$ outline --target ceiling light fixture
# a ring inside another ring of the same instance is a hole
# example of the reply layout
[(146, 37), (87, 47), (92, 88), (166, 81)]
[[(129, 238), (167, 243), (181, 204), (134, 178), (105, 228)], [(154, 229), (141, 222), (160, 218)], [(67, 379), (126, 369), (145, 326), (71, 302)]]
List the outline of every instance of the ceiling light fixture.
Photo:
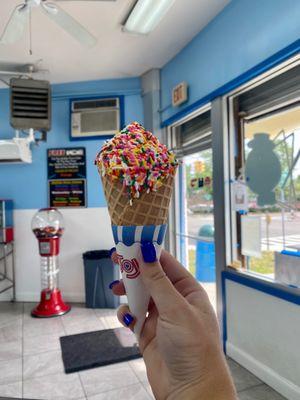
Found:
[(175, 0), (138, 0), (129, 15), (124, 25), (124, 30), (130, 32), (142, 34), (147, 34), (153, 31), (172, 5), (174, 4)]

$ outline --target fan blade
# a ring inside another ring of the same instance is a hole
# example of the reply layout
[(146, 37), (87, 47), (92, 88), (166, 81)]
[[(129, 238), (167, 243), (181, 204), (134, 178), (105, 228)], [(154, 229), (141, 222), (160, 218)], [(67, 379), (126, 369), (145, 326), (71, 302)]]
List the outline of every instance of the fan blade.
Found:
[(29, 7), (25, 4), (21, 4), (16, 7), (11, 16), (8, 22), (0, 39), (0, 43), (5, 44), (10, 44), (15, 42), (21, 38), (24, 32), (24, 30), (28, 22), (29, 18)]
[(77, 21), (69, 14), (57, 5), (52, 3), (41, 3), (43, 12), (63, 29), (82, 44), (89, 47), (93, 47), (97, 43), (97, 39), (91, 34)]

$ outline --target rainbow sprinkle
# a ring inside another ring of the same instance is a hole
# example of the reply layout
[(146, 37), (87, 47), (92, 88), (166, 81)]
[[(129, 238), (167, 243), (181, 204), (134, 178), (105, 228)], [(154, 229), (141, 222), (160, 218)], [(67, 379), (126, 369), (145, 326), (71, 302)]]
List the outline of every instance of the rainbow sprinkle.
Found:
[(124, 188), (127, 192), (130, 199), (138, 198), (141, 192), (145, 190), (148, 192), (156, 190), (163, 185), (163, 180), (169, 176), (175, 174), (178, 163), (173, 153), (169, 151), (165, 145), (160, 143), (158, 139), (150, 132), (137, 122), (133, 122), (104, 144), (97, 156), (95, 162), (103, 176), (110, 176), (112, 180), (121, 180)]

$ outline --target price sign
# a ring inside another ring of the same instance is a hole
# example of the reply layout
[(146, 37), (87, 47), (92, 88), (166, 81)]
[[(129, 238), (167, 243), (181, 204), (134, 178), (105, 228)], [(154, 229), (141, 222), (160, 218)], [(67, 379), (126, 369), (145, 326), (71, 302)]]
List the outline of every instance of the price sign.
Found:
[(64, 148), (48, 149), (48, 179), (86, 179), (86, 157), (85, 148)]
[(49, 180), (48, 183), (49, 199), (49, 203), (50, 207), (55, 207), (59, 208), (64, 207), (86, 207), (86, 179), (73, 179), (69, 180), (65, 179), (60, 180)]

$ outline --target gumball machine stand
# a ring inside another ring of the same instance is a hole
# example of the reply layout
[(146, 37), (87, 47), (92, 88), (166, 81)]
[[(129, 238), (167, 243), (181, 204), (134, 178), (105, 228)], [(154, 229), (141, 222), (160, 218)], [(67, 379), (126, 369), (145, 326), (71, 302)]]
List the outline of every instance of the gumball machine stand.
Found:
[(60, 240), (64, 230), (64, 224), (62, 215), (56, 208), (47, 208), (43, 209), (40, 209), (34, 216), (32, 220), (32, 231), (38, 240), (39, 246), (41, 273), (41, 287), (42, 287), (40, 303), (32, 310), (32, 316), (42, 318), (54, 317), (67, 313), (71, 307), (64, 302), (58, 285), (59, 263), (58, 259)]

